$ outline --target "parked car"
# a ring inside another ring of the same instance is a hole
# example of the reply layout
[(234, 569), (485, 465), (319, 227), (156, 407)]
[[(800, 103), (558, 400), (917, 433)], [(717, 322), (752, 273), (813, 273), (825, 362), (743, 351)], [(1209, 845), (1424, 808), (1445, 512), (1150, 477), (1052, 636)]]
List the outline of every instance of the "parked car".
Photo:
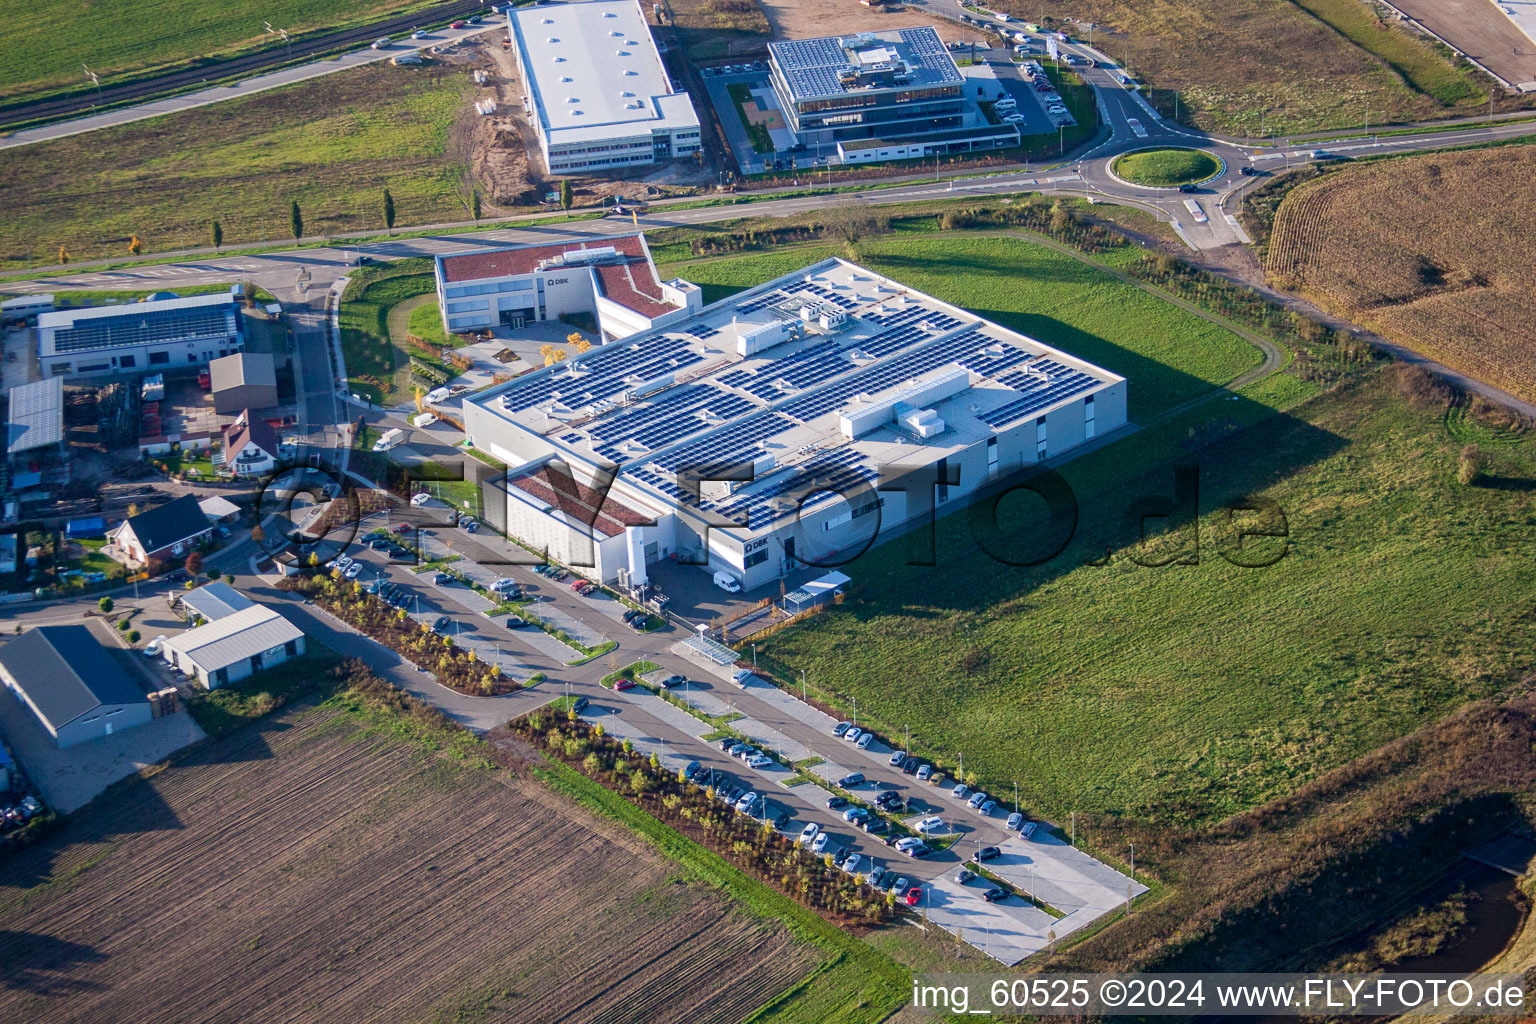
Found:
[(451, 22), (449, 28), (452, 29), (462, 29), (468, 26), (464, 20), (456, 20)]
[(903, 760), (902, 768), (903, 774), (914, 775), (921, 762), (915, 758), (909, 757)]
[(896, 791), (886, 790), (877, 795), (874, 801), (877, 807), (887, 808), (899, 805), (903, 803), (903, 799)]
[(163, 646), (168, 638), (164, 635), (158, 635), (146, 645), (143, 654), (148, 657), (153, 657), (159, 655)]
[(904, 897), (905, 905), (912, 906), (916, 905), (922, 900), (923, 891), (921, 887), (915, 886), (906, 890)]
[(834, 795), (828, 798), (826, 802), (827, 809), (832, 810), (838, 810), (844, 807), (848, 806), (849, 802), (846, 798)]
[(962, 885), (966, 884), (977, 877), (971, 870), (962, 868), (954, 877), (955, 882)]
[(989, 799), (986, 793), (982, 791), (977, 791), (972, 795), (968, 801), (968, 805), (973, 809), (979, 808), (985, 802)]
[(1005, 823), (1005, 827), (1011, 831), (1016, 831), (1020, 829), (1024, 821), (1024, 817), (1021, 813), (1016, 811), (1010, 814)]
[(952, 788), (951, 795), (957, 799), (962, 799), (966, 797), (969, 791), (967, 786), (962, 783), (958, 783)]
[(889, 829), (889, 824), (883, 819), (875, 816), (871, 816), (859, 826), (867, 833), (873, 835), (877, 835), (886, 831)]
[(888, 873), (883, 867), (873, 866), (868, 874), (866, 880), (870, 886), (877, 889), (881, 888), (881, 884), (885, 879)]
[(775, 762), (772, 758), (764, 754), (757, 754), (747, 759), (748, 766), (754, 769), (765, 769), (772, 766)]
[(843, 739), (851, 743), (856, 741), (862, 734), (862, 730), (855, 726), (848, 729), (843, 735)]
[(748, 750), (752, 749), (750, 745), (741, 741), (735, 741), (725, 751), (734, 757), (739, 757)]
[[(584, 696), (579, 696), (572, 702), (572, 710), (578, 714), (589, 706), (589, 700)], [(697, 767), (698, 762), (690, 762), (693, 766)]]
[(931, 815), (923, 818), (916, 823), (915, 830), (924, 834), (930, 834), (942, 831), (946, 828), (945, 824), (940, 816), (935, 815)]
[(893, 845), (896, 850), (903, 852), (909, 847), (922, 844), (923, 840), (919, 838), (911, 836), (907, 836), (897, 840)]
[(448, 616), (444, 615), (438, 617), (432, 624), (432, 630), (440, 634), (446, 634), (452, 626), (453, 620)]
[(426, 38), (427, 34), (424, 30), (418, 30), (410, 34), (410, 38), (414, 40), (418, 40)]
[(826, 851), (832, 840), (832, 833), (821, 832), (812, 839), (810, 850), (814, 853), (820, 854)]
[(758, 800), (758, 795), (754, 792), (749, 792), (739, 798), (735, 803), (735, 809), (741, 813), (751, 813)]
[(509, 616), (505, 624), (507, 629), (515, 630), (528, 628), (532, 625), (525, 620), (517, 616)]
[(427, 492), (418, 492), (411, 497), (410, 502), (414, 507), (420, 507), (431, 499), (431, 495)]
[(853, 825), (858, 825), (871, 816), (871, 812), (864, 807), (854, 806), (845, 811), (843, 815), (844, 820)]
[(976, 852), (970, 859), (975, 862), (983, 862), (997, 858), (1001, 854), (1000, 848), (993, 846), (979, 848)]
[(443, 572), (436, 572), (433, 577), (433, 584), (439, 586), (446, 586), (453, 582), (454, 577), (447, 573)]
[(840, 866), (843, 871), (851, 875), (858, 873), (859, 869), (863, 862), (862, 854), (852, 853), (844, 860)]
[(1038, 823), (1031, 821), (1024, 824), (1020, 832), (1021, 838), (1027, 839), (1031, 839), (1038, 829)]
[(408, 532), (412, 529), (409, 523), (400, 523), (390, 528), (390, 532), (394, 534), (403, 534)]
[(874, 733), (866, 731), (855, 741), (856, 747), (860, 749), (868, 749), (874, 738)]
[(662, 680), (660, 684), (663, 689), (670, 689), (683, 686), (687, 680), (682, 675), (676, 674), (672, 674)]
[(997, 902), (1006, 898), (1008, 894), (1006, 890), (1000, 887), (994, 886), (981, 892), (981, 898), (988, 902)]
[(344, 574), (347, 579), (356, 579), (361, 572), (362, 568), (362, 564), (358, 562), (354, 562), (348, 566)]
[(932, 775), (933, 769), (931, 765), (924, 763), (918, 769), (916, 773), (916, 778), (920, 781), (928, 781)]
[(702, 770), (702, 765), (697, 761), (690, 761), (682, 770), (683, 777), (690, 780)]
[(906, 756), (905, 752), (899, 751), (892, 753), (888, 761), (889, 766), (895, 768), (899, 768), (904, 762)]
[(805, 825), (796, 841), (801, 844), (810, 843), (821, 832), (820, 827), (816, 822), (812, 822)]
[(997, 809), (998, 805), (996, 801), (992, 799), (987, 799), (978, 809), (978, 813), (984, 816), (989, 816)]
[(615, 681), (613, 688), (617, 691), (625, 691), (634, 688), (636, 684), (633, 680), (628, 677), (622, 677)]
[(865, 776), (860, 772), (852, 772), (841, 777), (836, 784), (839, 788), (850, 789), (862, 785), (865, 781)]

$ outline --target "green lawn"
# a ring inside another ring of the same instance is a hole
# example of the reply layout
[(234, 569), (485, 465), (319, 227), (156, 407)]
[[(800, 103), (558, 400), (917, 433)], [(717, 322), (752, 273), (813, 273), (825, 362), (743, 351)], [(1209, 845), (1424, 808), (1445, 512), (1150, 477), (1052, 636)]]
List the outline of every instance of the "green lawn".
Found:
[[(1276, 796), (1475, 697), (1497, 695), (1536, 667), (1531, 597), (1536, 581), (1527, 542), (1536, 519), (1536, 447), (1528, 437), (1498, 449), (1495, 486), (1465, 488), (1454, 481), (1461, 438), (1448, 430), (1443, 412), (1408, 409), (1383, 373), (1275, 416), (1272, 408), (1305, 396), (1288, 387), (1270, 391), (1275, 401), (1213, 401), (1068, 464), (1063, 470), (1082, 506), (1076, 537), (1064, 553), (1034, 569), (1004, 566), (978, 550), (963, 513), (939, 522), (937, 567), (907, 566), (900, 543), (884, 545), (846, 569), (858, 589), (847, 603), (758, 646), (759, 657), (795, 679), (801, 671), (840, 709), (857, 700), (860, 718), (895, 736), (910, 725), (914, 747), (953, 766), (957, 753), (994, 793), (1018, 786), (1028, 808), (1061, 821), (1073, 810), (1174, 823), (1211, 821)], [(1173, 462), (1199, 465), (1199, 563), (1147, 568), (1127, 557), (1126, 511), (1145, 496), (1170, 494)], [(1219, 556), (1232, 537), (1221, 505), (1244, 493), (1272, 497), (1288, 518), (1289, 552), (1269, 568), (1237, 568)], [(1033, 507), (1022, 500), (1001, 509), (1009, 543), (1028, 543)], [(1254, 428), (1193, 451), (1189, 438), (1214, 422)]]
[(1180, 148), (1142, 150), (1124, 155), (1114, 161), (1112, 167), (1115, 174), (1130, 182), (1151, 186), (1169, 186), (1204, 181), (1221, 172), (1221, 162), (1211, 154), (1199, 150)]
[[(1178, 403), (1231, 380), (1261, 362), (1259, 351), (1228, 331), (1121, 282), (1076, 259), (1020, 239), (988, 237), (938, 237), (927, 234), (873, 237), (858, 244), (859, 261), (876, 271), (1124, 375), (1130, 380), (1130, 418), (1143, 421)], [(666, 265), (663, 274), (681, 276), (703, 286), (707, 302), (844, 251), (836, 246), (805, 246), (729, 259), (708, 259)], [(1127, 249), (1126, 259), (1139, 255)]]
[(774, 146), (769, 131), (763, 125), (750, 123), (743, 104), (753, 101), (747, 83), (736, 82), (727, 84), (727, 89), (733, 101), (742, 125), (755, 151), (759, 153), (774, 153)]
[(446, 136), (474, 89), (467, 73), (437, 75), (433, 68), (392, 67), (386, 63), (345, 71), (245, 98), (45, 143), (0, 151), (0, 174), (6, 182), (5, 218), (0, 218), (0, 269), (56, 263), (61, 245), (72, 261), (127, 257), (130, 237), (139, 236), (146, 255), (174, 248), (211, 245), (211, 221), (220, 221), (225, 249), (290, 237), (290, 202), (299, 202), (307, 236), (382, 227), (382, 191), (388, 187), (396, 202), (398, 226), (468, 218), (458, 187), (463, 169), (446, 154)]
[(377, 403), (391, 404), (408, 398), (409, 354), (403, 337), (393, 337), (389, 327), (390, 311), (401, 303), (434, 292), (435, 286), (431, 261), (426, 258), (410, 258), (353, 273), (343, 294), (340, 316), (343, 354), (347, 367), (349, 388), (355, 393), (368, 396)]
[(341, 29), (427, 5), (427, 0), (353, 0), (341, 6), (326, 0), (237, 0), (233, 3), (212, 4), (197, 0), (136, 0), (130, 11), (117, 4), (56, 0), (43, 0), (8, 18), (6, 45), (0, 52), (0, 101), (84, 85), (82, 63), (98, 74), (104, 87), (118, 79), (180, 62), (209, 61), (277, 41), (262, 29), (265, 21), (297, 38), (309, 31)]

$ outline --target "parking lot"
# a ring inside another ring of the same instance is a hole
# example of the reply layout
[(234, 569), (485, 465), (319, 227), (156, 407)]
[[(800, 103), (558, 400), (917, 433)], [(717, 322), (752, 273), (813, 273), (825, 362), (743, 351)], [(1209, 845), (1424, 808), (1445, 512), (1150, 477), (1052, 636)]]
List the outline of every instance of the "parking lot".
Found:
[[(735, 797), (750, 791), (760, 797), (750, 811), (793, 838), (811, 825), (827, 837), (820, 852), (858, 856), (852, 871), (861, 875), (883, 868), (882, 888), (922, 887), (917, 911), (1004, 963), (1012, 964), (1116, 909), (1144, 887), (1088, 856), (1043, 826), (1027, 839), (1005, 825), (1012, 808), (1002, 801), (986, 815), (971, 805), (968, 792), (956, 797), (951, 778), (918, 779), (918, 764), (892, 765), (904, 759), (883, 736), (858, 745), (825, 713), (757, 677), (735, 680), (736, 667), (711, 660), (696, 647), (686, 622), (639, 634), (622, 622), (627, 606), (606, 593), (585, 596), (534, 571), (534, 556), (486, 531), (473, 534), (446, 524), (448, 510), (431, 503), (388, 519), (371, 520), (359, 534), (405, 524), (428, 558), (458, 557), (447, 566), (485, 586), (503, 577), (512, 579), (533, 602), (524, 607), (590, 647), (614, 641), (614, 652), (589, 661), (542, 629), (513, 628), (484, 614), (493, 603), (461, 582), (436, 583), (436, 571), (414, 572), (411, 555), (396, 560), (356, 542), (348, 554), (359, 563), (354, 580), (394, 582), (400, 606), (417, 620), (440, 624), (442, 631), (520, 679), (541, 672), (548, 679), (503, 707), (512, 715), (566, 693), (588, 699), (582, 717), (678, 770), (697, 762), (695, 780)], [(989, 846), (999, 851), (985, 866), (1012, 891), (996, 903), (980, 896), (992, 882), (954, 880), (968, 858)], [(926, 817), (938, 816), (925, 856), (908, 856), (892, 844)], [(600, 684), (614, 669), (641, 661), (657, 665), (636, 687), (619, 691)], [(873, 832), (844, 817), (859, 807), (869, 808), (880, 797), (900, 802), (888, 813), (871, 816), (881, 830)], [(753, 767), (724, 748), (744, 743), (766, 756)], [(673, 674), (687, 681), (668, 690), (676, 705), (652, 691)], [(1033, 893), (1056, 912), (1040, 909), (1018, 894)], [(864, 780), (840, 789), (837, 781), (856, 771)]]

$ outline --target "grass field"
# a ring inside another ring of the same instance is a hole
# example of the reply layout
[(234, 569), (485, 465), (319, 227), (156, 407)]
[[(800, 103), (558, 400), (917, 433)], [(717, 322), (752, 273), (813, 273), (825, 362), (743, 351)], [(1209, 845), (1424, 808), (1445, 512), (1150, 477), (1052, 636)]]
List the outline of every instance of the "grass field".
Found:
[[(940, 525), (937, 569), (906, 565), (900, 543), (880, 547), (848, 568), (858, 587), (853, 600), (771, 640), (757, 652), (797, 678), (801, 670), (841, 707), (857, 698), (861, 718), (896, 736), (910, 725), (915, 747), (952, 765), (959, 754), (990, 788), (1019, 784), (1028, 806), (1059, 821), (1075, 810), (1162, 821), (1209, 821), (1269, 799), (1468, 700), (1497, 693), (1531, 669), (1533, 567), (1517, 541), (1536, 520), (1536, 453), (1528, 436), (1498, 450), (1494, 483), (1468, 488), (1454, 481), (1460, 439), (1447, 430), (1444, 409), (1414, 410), (1380, 373), (1365, 384), (1319, 398), (1277, 418), (1266, 403), (1246, 400), (1206, 403), (1063, 467), (1081, 505), (1077, 536), (1063, 554), (1034, 569), (1000, 565), (977, 548), (961, 514)], [(1285, 556), (1270, 568), (1237, 568), (1219, 555), (1233, 537), (1222, 504), (1247, 493), (1271, 497), (1289, 520)], [(1199, 466), (1199, 554), (1188, 528), (1140, 549), (1130, 547), (1126, 514), (1144, 499), (1171, 495), (1174, 463)], [(1002, 507), (1006, 537), (1025, 545), (1034, 508), (1020, 499)], [(1149, 562), (1177, 554), (1183, 559), (1157, 569), (1136, 563)], [(1217, 442), (1203, 451), (1190, 446), (1216, 429)], [(910, 682), (891, 686), (892, 665)]]
[(1277, 206), (1264, 265), (1271, 283), (1296, 291), (1350, 320), (1528, 400), (1536, 400), (1536, 332), (1531, 323), (1531, 294), (1536, 285), (1536, 250), (1528, 226), (1536, 221), (1536, 195), (1526, 186), (1536, 169), (1536, 148), (1514, 147), (1405, 157), (1348, 167), (1297, 186)]
[(210, 244), (211, 221), (221, 222), (225, 248), (290, 235), (289, 203), (299, 201), (307, 235), (382, 227), (382, 192), (387, 187), (395, 198), (399, 226), (468, 218), (456, 191), (460, 171), (445, 155), (447, 137), (473, 87), (467, 75), (452, 73), (438, 79), (431, 69), (380, 65), (346, 71), (234, 101), (46, 143), (0, 151), (0, 173), (7, 183), (6, 217), (0, 220), (0, 269), (55, 263), (62, 245), (73, 260), (126, 256), (130, 237), (138, 235), (146, 252)]
[(44, 0), (27, 8), (26, 16), (11, 18), (7, 33), (7, 44), (0, 54), (0, 101), (82, 85), (81, 64), (86, 64), (109, 86), (116, 79), (178, 63), (211, 60), (277, 41), (263, 30), (264, 21), (297, 37), (308, 31), (341, 29), (427, 5), (427, 0), (353, 0), (342, 8), (322, 0), (238, 0), (231, 4), (210, 4), (192, 0), (136, 0), (131, 17), (125, 17), (119, 4)]
[[(917, 233), (903, 237), (876, 237), (858, 243), (857, 261), (919, 290), (927, 292), (1131, 378), (1130, 418), (1146, 420), (1174, 405), (1228, 381), (1259, 363), (1260, 353), (1235, 335), (1153, 297), (1069, 256), (1021, 240), (979, 237), (941, 238)], [(665, 276), (680, 275), (704, 287), (706, 302), (833, 255), (847, 255), (843, 246), (807, 246), (766, 254), (671, 264), (662, 269)]]
[(1111, 167), (1116, 175), (1130, 182), (1152, 186), (1169, 186), (1203, 181), (1216, 175), (1221, 169), (1221, 162), (1208, 153), (1193, 149), (1170, 148), (1138, 151), (1117, 158)]
[(127, 781), (56, 836), (0, 865), (0, 939), (8, 983), (0, 988), (0, 1015), (10, 1020), (83, 1022), (163, 1019), (172, 992), (178, 1020), (295, 1019), (314, 1021), (612, 1020), (617, 1006), (632, 1020), (737, 1022), (811, 973), (826, 955), (778, 922), (742, 910), (726, 893), (683, 877), (678, 865), (637, 838), (560, 798), (526, 772), (492, 772), (472, 749), (435, 744), (408, 722), (345, 692), (318, 706), (297, 705), (217, 742), (150, 778)]
[[(420, 302), (435, 290), (431, 259), (410, 258), (353, 273), (341, 301), (340, 320), (343, 357), (346, 361), (349, 389), (380, 404), (395, 404), (410, 397), (410, 352), (405, 345), (405, 333), (415, 333), (429, 340), (443, 335), (435, 301)], [(402, 318), (391, 314), (411, 301), (420, 303), (406, 315), (404, 325), (393, 324)], [(419, 352), (415, 357), (442, 366)], [(435, 336), (422, 332), (435, 327)]]
[[(1428, 118), (1456, 113), (1474, 113), (1487, 94), (1431, 45), (1377, 19), (1359, 0), (1301, 0), (1234, 7), (1209, 0), (1073, 0), (1052, 15), (1051, 27), (1079, 33), (1079, 26), (1059, 23), (1063, 16), (1099, 24), (1093, 42), (1150, 86), (1153, 102), (1171, 115), (1176, 91), (1180, 119), (1211, 131), (1258, 135), (1261, 125), (1271, 134), (1349, 127), (1363, 123), (1369, 107), (1371, 123)], [(1042, 13), (1024, 0), (999, 0), (995, 6), (1031, 21)]]

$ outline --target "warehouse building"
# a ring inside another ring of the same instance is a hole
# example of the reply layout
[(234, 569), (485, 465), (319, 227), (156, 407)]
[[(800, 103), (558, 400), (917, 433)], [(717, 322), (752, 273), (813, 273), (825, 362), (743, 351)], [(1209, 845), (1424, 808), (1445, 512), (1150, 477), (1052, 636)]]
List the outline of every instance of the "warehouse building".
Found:
[(274, 358), (271, 354), (238, 352), (212, 360), (209, 365), (210, 385), (216, 414), (232, 415), (244, 410), (273, 408), (279, 403), (279, 397)]
[(149, 699), (84, 625), (38, 626), (0, 647), (0, 677), (11, 692), (29, 708), (59, 747), (67, 747), (149, 722), (154, 717)]
[(577, 314), (591, 317), (606, 338), (617, 338), (683, 318), (702, 307), (702, 291), (696, 286), (683, 280), (660, 281), (643, 234), (616, 237), (602, 245), (574, 243), (512, 247), (435, 257), (436, 286), (445, 329), (454, 333), (500, 325), (520, 329), (530, 322), (552, 320)]
[(42, 375), (68, 377), (152, 371), (206, 364), (240, 349), (243, 344), (239, 311), (242, 287), (236, 284), (226, 293), (160, 298), (127, 304), (57, 310), (37, 316), (38, 353)]
[(49, 378), (9, 388), (8, 393), (5, 472), (0, 483), (0, 493), (42, 499), (70, 481), (70, 451), (64, 425), (64, 405), (63, 382), (61, 378)]
[(1010, 124), (993, 124), (965, 94), (963, 76), (935, 30), (928, 26), (836, 37), (770, 42), (770, 81), (782, 113), (799, 146), (835, 152), (845, 162), (969, 152), (1019, 144), (1019, 131)]
[(304, 634), (298, 627), (273, 609), (260, 605), (251, 605), (168, 639), (164, 644), (164, 658), (170, 665), (208, 689), (224, 686), (303, 654), (305, 650)]
[(25, 324), (41, 314), (52, 311), (55, 303), (55, 296), (51, 292), (46, 294), (24, 295), (0, 301), (0, 326), (9, 326), (15, 324)]
[(191, 622), (213, 622), (248, 608), (255, 607), (255, 603), (230, 585), (221, 581), (213, 581), (177, 596), (177, 604), (184, 617)]
[(912, 520), (957, 506), (979, 490), (1115, 430), (1126, 423), (1126, 381), (1113, 373), (835, 257), (718, 302), (683, 320), (634, 335), (480, 393), (463, 405), (470, 442), (512, 467), (506, 481), (505, 530), (594, 577), (644, 582), (657, 559), (677, 559), (702, 565), (749, 590), (804, 564), (828, 564)]
[(700, 123), (687, 94), (674, 91), (638, 0), (596, 0), (592, 2), (508, 9), (509, 37), (527, 93), (523, 100), (550, 174), (566, 174), (651, 164), (698, 154), (701, 144)]

